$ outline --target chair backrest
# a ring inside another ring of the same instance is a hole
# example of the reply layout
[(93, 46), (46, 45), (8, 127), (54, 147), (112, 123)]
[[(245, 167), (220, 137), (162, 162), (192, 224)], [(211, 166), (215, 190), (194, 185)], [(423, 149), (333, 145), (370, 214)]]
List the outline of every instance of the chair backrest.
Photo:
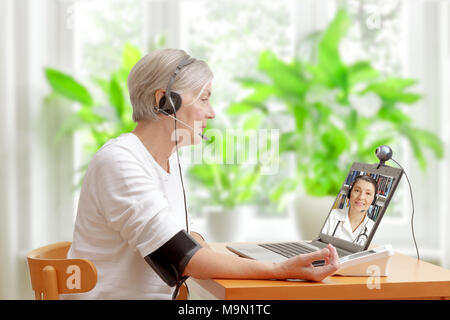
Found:
[(59, 294), (76, 293), (80, 293), (90, 291), (95, 287), (97, 280), (97, 272), (93, 263), (86, 259), (66, 259), (68, 251), (72, 242), (60, 242), (36, 249), (30, 252), (27, 257), (32, 287), (35, 292), (35, 296), (37, 300), (59, 300)]

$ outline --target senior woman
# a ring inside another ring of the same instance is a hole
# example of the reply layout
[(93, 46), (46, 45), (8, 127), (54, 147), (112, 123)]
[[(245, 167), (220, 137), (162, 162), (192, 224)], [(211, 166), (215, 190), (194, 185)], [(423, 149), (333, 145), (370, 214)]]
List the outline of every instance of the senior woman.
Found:
[(349, 206), (342, 209), (333, 209), (330, 214), (322, 231), (324, 233), (333, 236), (361, 245), (365, 244), (375, 223), (367, 214), (370, 206), (375, 204), (377, 192), (377, 183), (370, 175), (359, 175), (353, 182), (348, 192)]
[[(72, 245), (68, 254), (69, 258), (85, 258), (91, 260), (97, 268), (98, 280), (96, 287), (88, 293), (73, 295), (83, 299), (170, 299), (175, 289), (172, 285), (189, 276), (197, 278), (272, 279), (296, 278), (319, 281), (334, 273), (338, 267), (338, 258), (335, 248), (331, 246), (310, 254), (296, 256), (282, 263), (272, 263), (252, 260), (212, 251), (196, 229), (186, 211), (181, 172), (177, 166), (177, 147), (200, 142), (202, 130), (206, 127), (207, 121), (216, 117), (210, 103), (212, 74), (206, 62), (189, 57), (184, 51), (176, 49), (164, 49), (150, 53), (137, 62), (129, 74), (128, 85), (134, 120), (137, 124), (135, 130), (108, 141), (94, 156), (88, 167), (81, 190)], [(326, 260), (325, 265), (320, 267), (311, 266), (314, 260)], [(174, 134), (175, 127), (177, 132), (183, 130), (183, 134)]]

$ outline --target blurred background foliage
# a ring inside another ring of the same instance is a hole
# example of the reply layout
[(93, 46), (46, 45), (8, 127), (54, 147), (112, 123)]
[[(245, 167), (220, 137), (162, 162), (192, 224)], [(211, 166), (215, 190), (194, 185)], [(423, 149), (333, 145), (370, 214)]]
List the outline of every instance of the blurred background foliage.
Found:
[[(432, 133), (415, 127), (405, 108), (421, 100), (421, 94), (409, 91), (417, 80), (401, 77), (375, 68), (370, 60), (345, 61), (340, 52), (343, 39), (346, 35), (352, 22), (346, 10), (340, 10), (325, 30), (312, 33), (296, 46), (299, 52), (306, 44), (310, 47), (307, 59), (296, 54), (293, 60), (286, 59), (289, 54), (283, 51), (258, 50), (259, 59), (235, 59), (233, 66), (238, 76), (231, 81), (221, 81), (215, 91), (214, 98), (225, 112), (206, 128), (220, 130), (245, 128), (245, 130), (280, 129), (279, 150), (280, 154), (279, 175), (261, 175), (261, 162), (258, 155), (255, 163), (249, 165), (204, 163), (191, 166), (188, 171), (190, 182), (199, 193), (201, 201), (228, 208), (248, 203), (264, 206), (269, 200), (282, 209), (286, 196), (301, 189), (307, 194), (315, 196), (336, 195), (352, 161), (374, 162), (374, 149), (381, 144), (397, 143), (401, 137), (408, 141), (421, 168), (427, 168), (424, 148), (428, 148), (440, 159), (443, 155), (442, 142)], [(65, 134), (79, 132), (87, 134), (83, 144), (88, 155), (84, 170), (92, 154), (108, 140), (134, 129), (126, 82), (129, 71), (142, 55), (139, 47), (127, 42), (121, 50), (120, 63), (89, 75), (91, 84), (84, 85), (72, 76), (51, 68), (45, 68), (46, 78), (53, 91), (46, 100), (62, 97), (77, 104), (76, 110), (63, 124), (56, 139)], [(233, 148), (235, 152), (248, 144), (248, 139), (230, 145), (228, 139), (212, 139), (210, 149), (224, 156)], [(238, 38), (244, 41), (252, 41), (245, 32), (238, 33), (236, 28), (222, 28), (222, 38)], [(213, 42), (204, 41), (193, 46), (192, 55), (203, 58)], [(150, 50), (166, 46), (164, 35), (160, 35), (150, 41)], [(211, 2), (208, 14), (221, 14), (223, 2)], [(255, 14), (255, 18), (270, 12), (274, 8), (259, 6), (259, 10), (268, 11)], [(289, 155), (294, 156), (295, 175), (289, 170)], [(214, 55), (210, 57), (212, 65), (224, 55)], [(256, 22), (249, 18), (246, 22), (248, 29)], [(237, 92), (229, 97), (221, 96), (226, 92)], [(191, 24), (190, 28), (196, 28), (196, 24)], [(267, 145), (275, 142), (266, 140)]]
[(257, 191), (261, 176), (261, 164), (257, 162), (260, 157), (257, 149), (257, 154), (252, 154), (249, 147), (251, 143), (255, 143), (256, 136), (254, 133), (260, 126), (261, 119), (257, 120), (249, 116), (243, 125), (243, 130), (231, 130), (223, 125), (224, 119), (217, 118), (209, 123), (205, 134), (211, 139), (205, 143), (206, 147), (202, 149), (202, 163), (194, 164), (188, 169), (188, 176), (192, 185), (205, 191), (198, 195), (204, 205), (215, 207), (220, 207), (226, 209), (233, 209), (240, 205), (250, 203), (253, 199)]
[(381, 72), (373, 67), (371, 61), (361, 60), (348, 64), (343, 61), (340, 52), (340, 43), (348, 31), (351, 21), (347, 12), (341, 8), (324, 32), (312, 34), (311, 38), (317, 42), (310, 60), (295, 58), (287, 63), (271, 51), (261, 52), (258, 68), (260, 76), (237, 79), (245, 89), (251, 89), (251, 93), (239, 102), (232, 103), (227, 112), (233, 116), (241, 116), (250, 112), (261, 112), (269, 122), (275, 116), (267, 104), (275, 100), (281, 103), (282, 108), (278, 113), (295, 120), (295, 127), (291, 130), (282, 130), (280, 141), (280, 153), (295, 153), (296, 176), (283, 179), (271, 194), (271, 200), (278, 200), (287, 192), (294, 190), (301, 184), (305, 193), (314, 196), (336, 195), (339, 191), (347, 173), (349, 164), (355, 161), (374, 163), (374, 151), (379, 145), (395, 143), (402, 138), (406, 138), (420, 167), (425, 171), (426, 159), (423, 149), (428, 147), (438, 159), (443, 157), (443, 144), (437, 136), (430, 132), (415, 127), (404, 108), (415, 103), (422, 98), (420, 94), (407, 90), (415, 84), (416, 80)]
[(102, 93), (98, 98), (94, 93), (95, 89), (90, 89), (72, 76), (52, 68), (45, 68), (46, 79), (53, 91), (45, 99), (48, 104), (53, 100), (63, 97), (69, 101), (78, 104), (76, 109), (62, 124), (55, 136), (56, 143), (64, 135), (79, 132), (87, 133), (87, 137), (82, 145), (89, 156), (87, 162), (79, 169), (84, 172), (92, 155), (105, 143), (110, 139), (118, 136), (123, 133), (133, 131), (136, 125), (132, 120), (132, 109), (128, 93), (127, 80), (130, 70), (142, 55), (139, 49), (128, 43), (123, 47), (121, 64), (106, 77), (92, 75), (92, 81)]

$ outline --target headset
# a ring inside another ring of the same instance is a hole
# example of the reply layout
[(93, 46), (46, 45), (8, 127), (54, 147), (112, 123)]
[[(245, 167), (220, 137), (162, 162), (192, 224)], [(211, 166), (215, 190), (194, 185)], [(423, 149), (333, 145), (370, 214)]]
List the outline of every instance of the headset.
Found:
[[(172, 86), (180, 70), (196, 61), (187, 54), (178, 65), (169, 80), (165, 94), (159, 101), (156, 111), (174, 119), (175, 141), (178, 164), (180, 178), (183, 192), (185, 213), (186, 230), (182, 230), (175, 235), (159, 248), (144, 258), (145, 260), (168, 286), (176, 286), (171, 299), (175, 299), (181, 286), (188, 277), (182, 275), (186, 266), (192, 257), (202, 246), (189, 235), (189, 226), (185, 190), (179, 158), (176, 125), (178, 121), (193, 130), (193, 128), (182, 121), (176, 118), (176, 112), (181, 108), (182, 102), (180, 94), (171, 91)], [(204, 140), (206, 138), (200, 134)]]
[(181, 95), (175, 92), (171, 91), (172, 86), (177, 76), (181, 69), (193, 63), (196, 59), (192, 58), (187, 54), (178, 65), (173, 73), (170, 78), (167, 86), (165, 94), (160, 100), (158, 106), (159, 107), (158, 112), (159, 112), (165, 115), (169, 115), (173, 114), (176, 115), (176, 112), (181, 108), (182, 102)]
[[(165, 94), (160, 100), (156, 109), (156, 111), (172, 118), (175, 122), (175, 134), (176, 132), (176, 121), (191, 129), (194, 133), (195, 132), (194, 128), (176, 117), (176, 113), (181, 107), (182, 103), (182, 99), (180, 94), (171, 91), (171, 89), (176, 77), (182, 68), (196, 61), (196, 59), (192, 58), (188, 55), (186, 55), (176, 68), (176, 69), (170, 78)], [(209, 138), (201, 133), (196, 133), (204, 140), (210, 140)]]

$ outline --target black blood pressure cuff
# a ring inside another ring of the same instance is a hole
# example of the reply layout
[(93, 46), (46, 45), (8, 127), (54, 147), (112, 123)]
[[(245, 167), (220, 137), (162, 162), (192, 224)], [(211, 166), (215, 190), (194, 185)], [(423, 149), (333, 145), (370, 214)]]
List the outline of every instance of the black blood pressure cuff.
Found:
[(190, 236), (185, 230), (181, 230), (159, 248), (144, 258), (145, 260), (167, 285), (173, 287), (180, 281), (185, 268), (192, 257), (202, 246)]

